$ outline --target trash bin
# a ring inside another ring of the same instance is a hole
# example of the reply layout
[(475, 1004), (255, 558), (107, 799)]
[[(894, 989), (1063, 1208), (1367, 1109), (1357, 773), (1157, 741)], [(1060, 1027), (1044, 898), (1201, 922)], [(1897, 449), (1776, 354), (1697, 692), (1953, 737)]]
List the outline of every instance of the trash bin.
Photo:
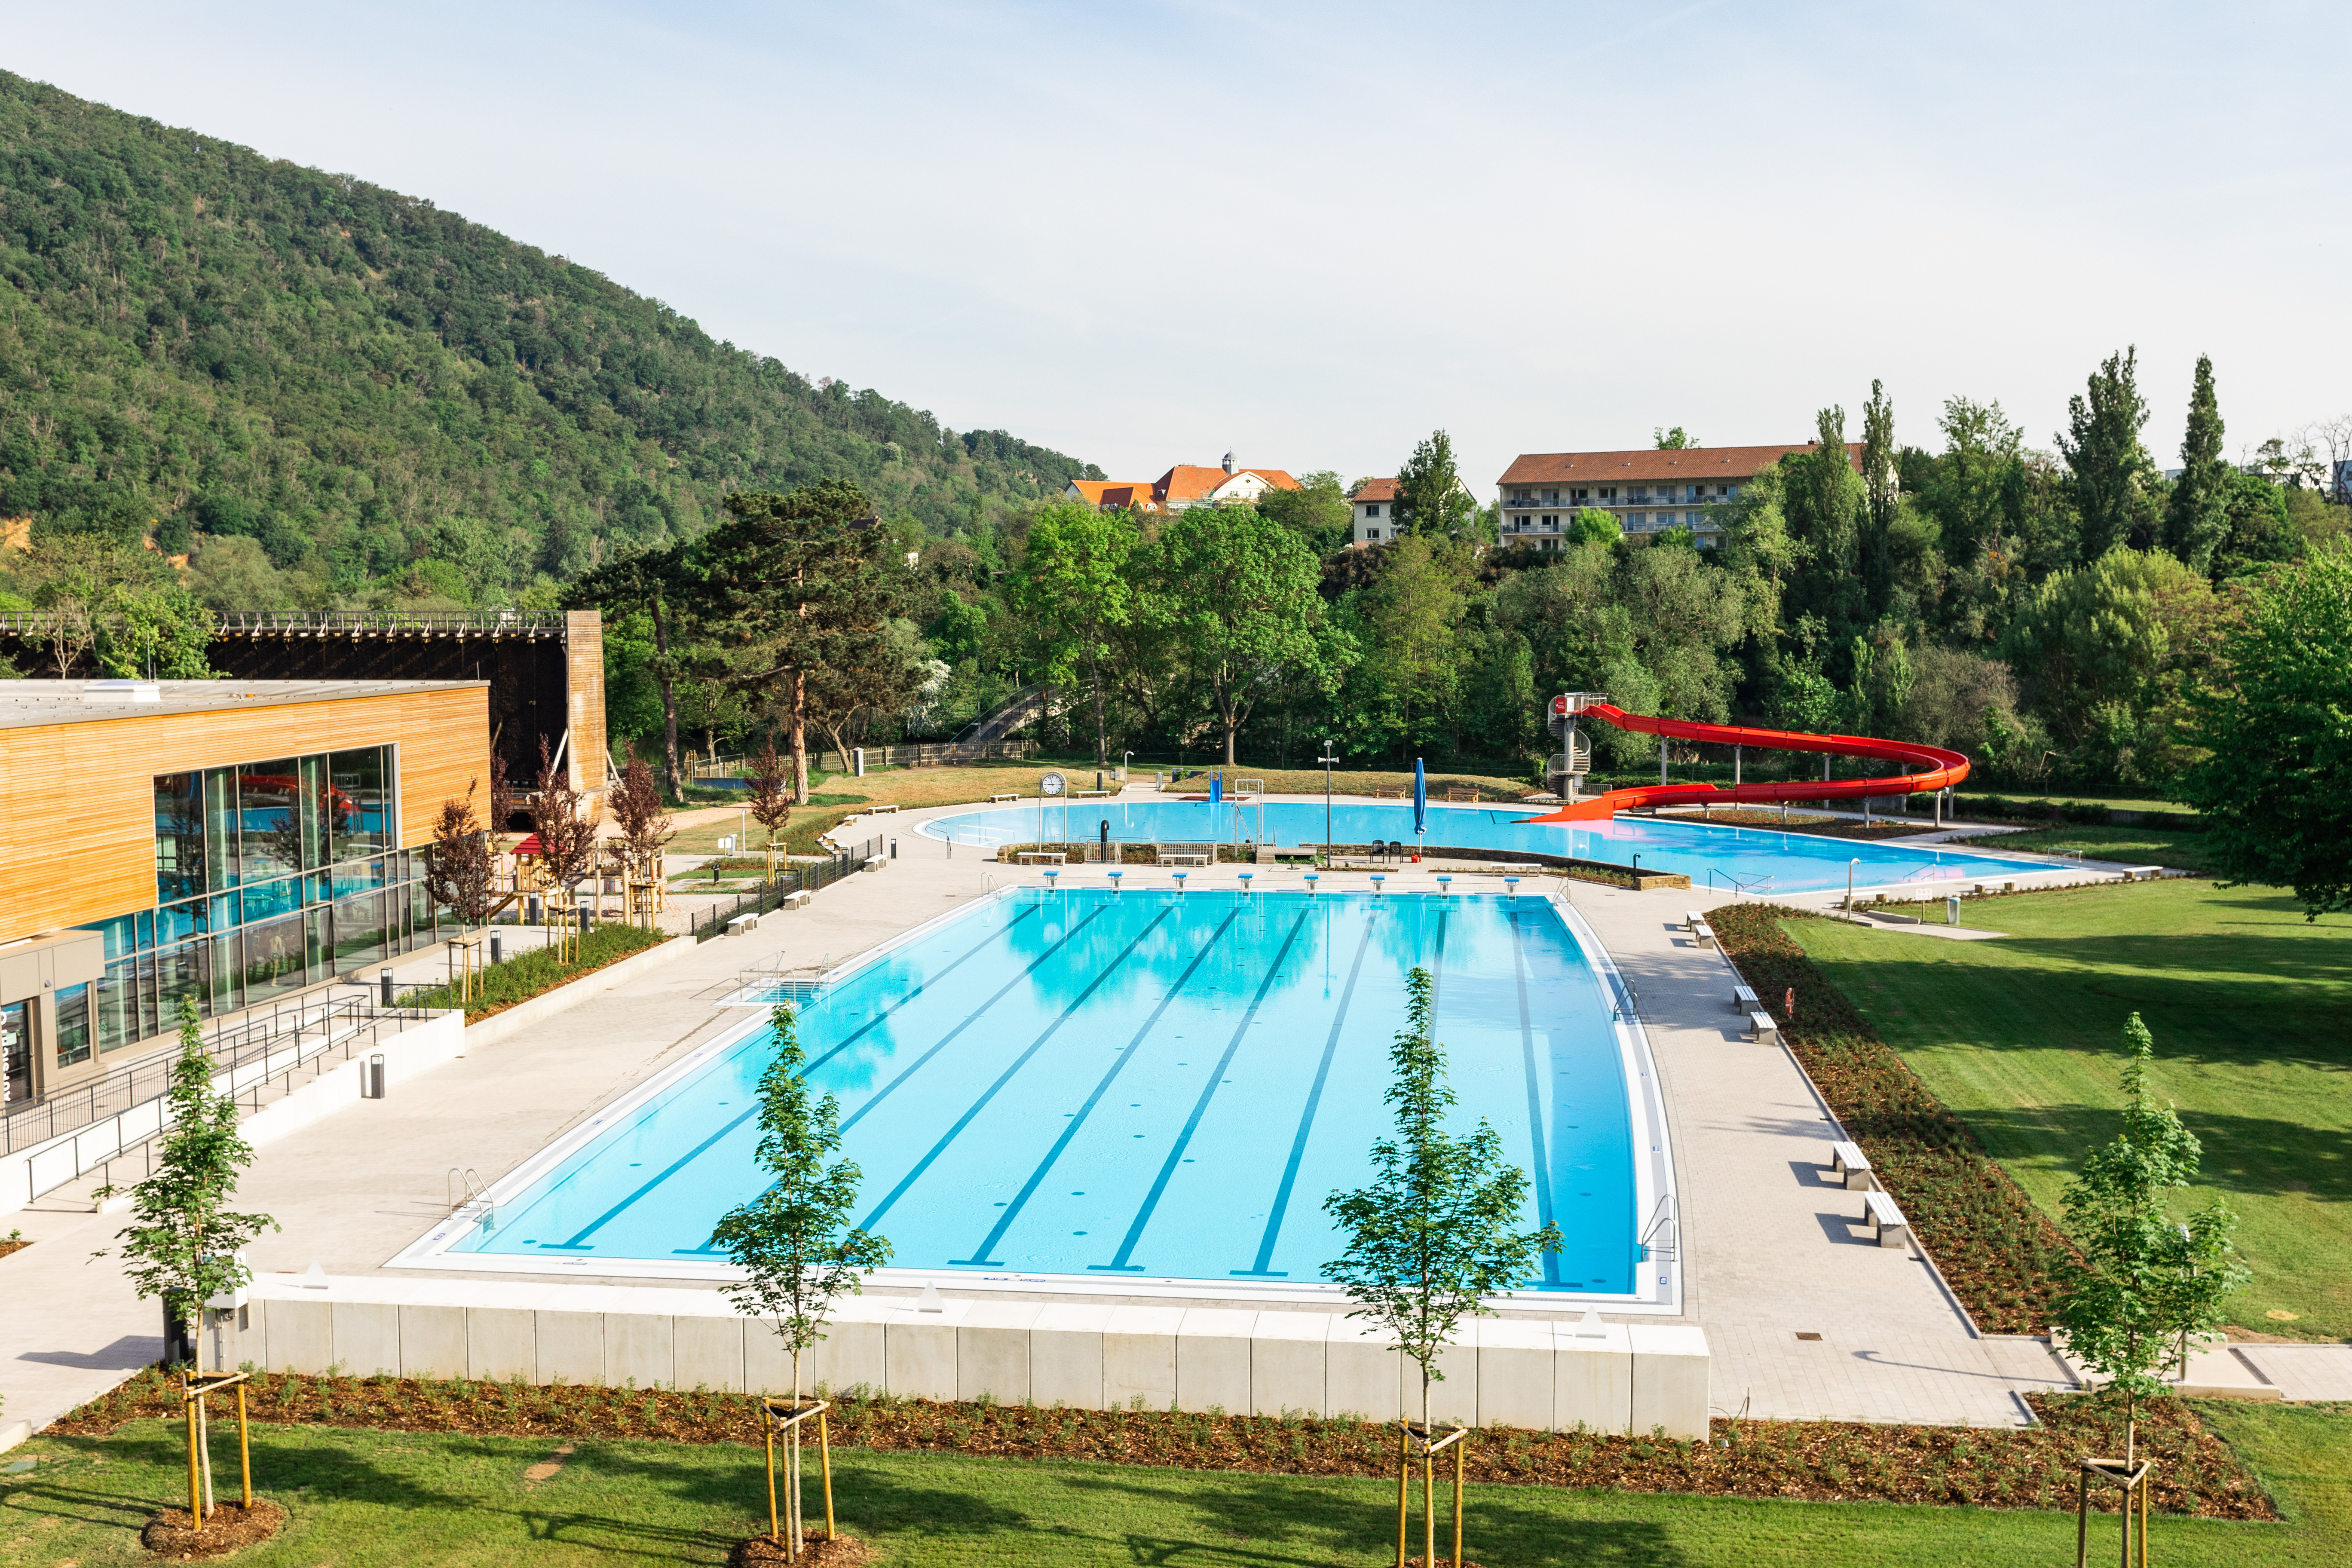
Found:
[(1960, 923), (1960, 897), (1957, 894), (1947, 897), (1947, 924), (1956, 926)]

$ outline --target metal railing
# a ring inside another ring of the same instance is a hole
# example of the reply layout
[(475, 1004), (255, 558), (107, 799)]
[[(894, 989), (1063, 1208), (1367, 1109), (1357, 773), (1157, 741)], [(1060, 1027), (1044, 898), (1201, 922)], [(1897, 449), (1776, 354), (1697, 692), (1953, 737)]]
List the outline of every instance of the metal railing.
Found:
[(698, 942), (724, 934), (730, 921), (748, 913), (761, 916), (779, 907), (785, 898), (797, 892), (818, 890), (859, 871), (868, 860), (887, 852), (887, 838), (878, 836), (856, 845), (838, 847), (828, 860), (798, 863), (748, 892), (736, 894), (729, 904), (713, 906), (707, 914), (690, 913), (690, 932)]
[(397, 635), (562, 637), (566, 631), (566, 617), (562, 612), (530, 612), (512, 610), (461, 611), (385, 610), (356, 611), (238, 611), (215, 614), (215, 636), (285, 636), (386, 633)]
[[(227, 1074), (232, 1090), (242, 1095), (257, 1067), (292, 1045), (298, 1063), (326, 1048), (351, 1031), (390, 1020), (404, 1025), (429, 1016), (423, 1009), (406, 1006), (381, 1007), (373, 985), (365, 992), (341, 997), (299, 998), (226, 1021), (205, 1037), (205, 1050), (217, 1072)], [(82, 1083), (63, 1088), (21, 1106), (10, 1107), (0, 1120), (0, 1154), (12, 1153), (96, 1122), (163, 1094), (178, 1055), (174, 1050), (159, 1053)]]
[(1735, 872), (1723, 871), (1711, 866), (1707, 869), (1707, 886), (1711, 891), (1720, 886), (1727, 886), (1738, 895), (1754, 896), (1762, 893), (1768, 894), (1773, 890), (1773, 877), (1769, 873), (1744, 877)]
[(1641, 1261), (1671, 1260), (1676, 1256), (1678, 1235), (1674, 1194), (1662, 1194), (1638, 1243)]

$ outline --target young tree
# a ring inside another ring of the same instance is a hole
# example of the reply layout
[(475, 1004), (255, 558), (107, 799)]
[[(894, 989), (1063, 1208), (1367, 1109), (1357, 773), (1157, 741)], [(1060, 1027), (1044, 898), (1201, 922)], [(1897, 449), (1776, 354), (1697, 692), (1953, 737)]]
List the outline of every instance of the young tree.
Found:
[(792, 809), (790, 769), (770, 736), (752, 760), (747, 781), (750, 816), (767, 832), (768, 879), (773, 880), (775, 847), (778, 835), (785, 828)]
[(1318, 592), (1319, 562), (1291, 532), (1246, 506), (1197, 507), (1180, 512), (1163, 525), (1153, 562), (1157, 590), (1151, 610), (1169, 627), (1175, 660), (1210, 706), (1222, 734), (1224, 762), (1234, 763), (1234, 737), (1261, 694), (1287, 676), (1304, 677), (1329, 691), (1347, 658), (1347, 648), (1329, 634)]
[(1091, 692), (1098, 766), (1107, 765), (1106, 671), (1114, 651), (1112, 634), (1130, 617), (1133, 608), (1126, 566), (1140, 538), (1129, 520), (1076, 503), (1055, 503), (1040, 509), (1032, 521), (1013, 588), (1013, 604), (1038, 633), (1045, 680), (1066, 686), (1083, 677)]
[[(1425, 1437), (1431, 1435), (1431, 1386), (1443, 1377), (1435, 1360), (1465, 1315), (1487, 1314), (1485, 1297), (1526, 1284), (1540, 1255), (1559, 1250), (1563, 1240), (1556, 1225), (1519, 1229), (1529, 1178), (1505, 1152), (1500, 1136), (1485, 1119), (1465, 1137), (1451, 1133), (1442, 1124), (1456, 1100), (1445, 1079), (1444, 1047), (1433, 1037), (1433, 977), (1418, 965), (1409, 973), (1407, 1026), (1396, 1034), (1390, 1054), (1393, 1078), (1384, 1098), (1395, 1115), (1395, 1136), (1372, 1144), (1373, 1181), (1361, 1190), (1332, 1193), (1324, 1205), (1348, 1239), (1346, 1253), (1321, 1270), (1360, 1305), (1349, 1316), (1366, 1319), (1396, 1340), (1422, 1374), (1421, 1425)], [(1433, 1521), (1423, 1562), (1434, 1562)]]
[(2232, 881), (2292, 888), (2311, 918), (2352, 910), (2352, 550), (2340, 542), (2255, 586), (2246, 618), (2224, 633), (2219, 668), (2189, 705), (2193, 738), (2208, 753), (2188, 769), (2179, 792), (2212, 825), (2201, 841)]
[(2152, 1037), (2136, 1012), (2125, 1026), (2124, 1129), (2115, 1141), (2091, 1153), (2061, 1200), (2067, 1227), (2081, 1250), (2055, 1313), (2074, 1361), (2111, 1379), (2109, 1389), (2126, 1401), (2126, 1461), (2134, 1458), (2137, 1406), (2168, 1392), (2158, 1369), (2187, 1354), (2191, 1341), (2220, 1330), (2222, 1301), (2249, 1277), (2232, 1254), (2233, 1215), (2218, 1201), (2179, 1224), (2166, 1213), (2166, 1193), (2187, 1186), (2199, 1173), (2201, 1147), (2169, 1105), (2152, 1102), (2147, 1079), (2154, 1056)]
[(635, 755), (633, 745), (626, 750), (626, 761), (609, 792), (608, 800), (627, 858), (638, 874), (657, 884), (661, 850), (675, 835), (672, 818), (665, 808), (662, 793), (648, 765)]
[(2182, 471), (2170, 494), (2165, 529), (2165, 546), (2185, 563), (2201, 574), (2210, 570), (2216, 549), (2230, 531), (2228, 492), (2232, 474), (2221, 456), (2225, 426), (2219, 412), (2210, 356), (2199, 356), (2181, 450)]
[(488, 837), (475, 816), (472, 800), (479, 780), (470, 780), (465, 799), (445, 798), (435, 824), (432, 843), (426, 850), (426, 890), (437, 906), (450, 910), (463, 929), (477, 926), (488, 920), (495, 908), (495, 865)]
[[(239, 1136), (234, 1095), (215, 1089), (212, 1065), (205, 1054), (197, 1008), (193, 997), (182, 996), (179, 1005), (180, 1048), (165, 1094), (165, 1130), (159, 1137), (153, 1173), (131, 1188), (132, 1223), (118, 1233), (116, 1250), (141, 1299), (158, 1298), (162, 1303), (167, 1361), (199, 1359), (195, 1342), (205, 1301), (249, 1283), (251, 1271), (236, 1254), (265, 1230), (280, 1228), (270, 1215), (231, 1211), (239, 1170), (252, 1159), (252, 1148)], [(207, 1501), (211, 1489), (208, 1454), (200, 1456)]]
[[(814, 1099), (803, 1072), (807, 1058), (797, 1039), (794, 1011), (783, 1005), (771, 1015), (776, 1051), (761, 1079), (756, 1163), (772, 1180), (763, 1192), (720, 1218), (711, 1239), (746, 1276), (723, 1292), (747, 1316), (768, 1318), (792, 1359), (793, 1403), (803, 1398), (803, 1355), (823, 1339), (832, 1302), (840, 1296), (860, 1292), (862, 1276), (887, 1261), (892, 1250), (887, 1240), (849, 1225), (863, 1174), (855, 1163), (836, 1158), (842, 1144), (837, 1098), (829, 1093)], [(798, 1425), (791, 1442), (788, 1550), (796, 1556), (801, 1542)]]
[(2149, 541), (2136, 537), (2146, 531), (2148, 485), (2155, 470), (2139, 437), (2149, 414), (2136, 386), (2136, 346), (2109, 357), (2089, 379), (2086, 394), (2069, 398), (2069, 430), (2057, 434), (2057, 445), (2072, 473), (2068, 487), (2080, 518), (2080, 560), (2095, 561), (2117, 545), (2145, 546)]
[(547, 738), (542, 733), (539, 742), (541, 762), (535, 794), (529, 807), (544, 869), (553, 885), (572, 890), (590, 873), (598, 816), (589, 809), (585, 795), (572, 784), (569, 768), (554, 763)]
[(1702, 444), (1688, 434), (1684, 427), (1677, 426), (1670, 428), (1654, 427), (1654, 449), (1669, 450), (1698, 449)]
[(1352, 492), (1336, 471), (1323, 470), (1297, 474), (1297, 489), (1267, 489), (1255, 502), (1263, 514), (1294, 531), (1319, 556), (1327, 556), (1348, 547), (1352, 532), (1353, 510), (1349, 497)]
[(1398, 476), (1392, 512), (1399, 531), (1453, 538), (1467, 538), (1479, 532), (1479, 507), (1461, 481), (1449, 435), (1441, 428), (1418, 444)]

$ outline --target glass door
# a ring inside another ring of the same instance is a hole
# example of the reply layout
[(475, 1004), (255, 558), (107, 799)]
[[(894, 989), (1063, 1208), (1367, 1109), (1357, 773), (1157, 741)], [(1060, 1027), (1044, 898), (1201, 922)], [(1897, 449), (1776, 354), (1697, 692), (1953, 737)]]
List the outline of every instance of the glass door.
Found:
[(29, 1034), (28, 1003), (19, 1002), (0, 1005), (0, 1066), (5, 1068), (5, 1103), (12, 1105), (28, 1102), (33, 1096), (31, 1045)]

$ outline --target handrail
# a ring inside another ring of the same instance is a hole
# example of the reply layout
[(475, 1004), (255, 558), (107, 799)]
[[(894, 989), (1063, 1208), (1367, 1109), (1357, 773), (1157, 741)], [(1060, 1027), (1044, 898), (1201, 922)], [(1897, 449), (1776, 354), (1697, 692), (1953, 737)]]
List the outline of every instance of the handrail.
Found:
[[(1671, 1260), (1675, 1258), (1678, 1242), (1678, 1226), (1675, 1211), (1675, 1195), (1671, 1193), (1661, 1194), (1652, 1217), (1640, 1237), (1641, 1261), (1648, 1261), (1654, 1258)], [(1662, 1232), (1664, 1237), (1663, 1241), (1654, 1241)]]

